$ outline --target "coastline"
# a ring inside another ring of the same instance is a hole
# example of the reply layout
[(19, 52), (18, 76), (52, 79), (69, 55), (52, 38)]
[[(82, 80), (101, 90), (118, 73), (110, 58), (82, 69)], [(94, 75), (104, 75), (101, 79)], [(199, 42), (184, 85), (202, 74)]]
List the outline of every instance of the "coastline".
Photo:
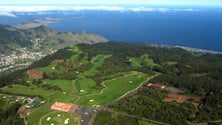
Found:
[[(35, 19), (29, 22), (23, 23), (16, 26), (13, 26), (17, 29), (26, 29), (35, 28), (41, 26), (47, 26), (50, 30), (51, 28), (47, 25), (55, 23), (55, 21), (62, 20), (66, 20), (66, 18), (46, 18), (44, 19)], [(195, 48), (183, 46), (176, 46), (164, 44), (155, 43), (154, 41), (154, 44), (150, 44), (150, 45), (159, 46), (171, 47), (180, 48), (190, 52), (194, 52), (203, 53), (218, 54), (222, 55), (222, 52), (218, 51), (210, 50)], [(74, 19), (85, 18), (81, 16), (79, 17), (73, 17)], [(144, 43), (146, 43), (145, 41)]]
[(222, 55), (222, 52), (209, 50), (201, 49), (188, 47), (180, 46), (173, 46), (176, 48), (180, 48), (190, 52), (195, 52), (207, 54), (206, 53), (214, 54), (218, 54)]

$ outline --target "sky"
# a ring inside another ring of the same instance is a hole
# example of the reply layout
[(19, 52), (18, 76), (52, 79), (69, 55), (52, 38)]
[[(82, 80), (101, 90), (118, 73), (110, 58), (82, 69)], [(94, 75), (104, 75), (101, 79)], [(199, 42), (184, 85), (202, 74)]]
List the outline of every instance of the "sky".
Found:
[(0, 6), (3, 5), (194, 5), (215, 6), (221, 6), (222, 4), (222, 0), (1, 0), (0, 5)]

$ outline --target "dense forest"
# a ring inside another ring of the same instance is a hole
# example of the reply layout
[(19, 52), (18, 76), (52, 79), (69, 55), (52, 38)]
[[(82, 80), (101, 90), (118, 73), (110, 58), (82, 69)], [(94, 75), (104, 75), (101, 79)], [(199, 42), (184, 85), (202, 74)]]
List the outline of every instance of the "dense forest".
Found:
[[(159, 83), (168, 86), (174, 87), (185, 91), (185, 94), (199, 96), (203, 98), (198, 106), (193, 106), (192, 101), (187, 101), (181, 104), (174, 102), (163, 102), (162, 100), (167, 96), (168, 92), (164, 90), (150, 88), (146, 86), (144, 86), (136, 93), (119, 101), (109, 105), (112, 109), (125, 111), (129, 114), (173, 124), (185, 124), (189, 121), (194, 122), (201, 122), (218, 120), (222, 119), (222, 55), (216, 54), (212, 54), (191, 52), (178, 48), (167, 46), (150, 45), (143, 43), (110, 42), (106, 43), (100, 43), (92, 45), (80, 44), (78, 46), (81, 51), (86, 54), (81, 54), (77, 57), (80, 61), (83, 57), (87, 56), (89, 62), (94, 57), (99, 54), (113, 55), (110, 58), (106, 59), (104, 63), (98, 68), (96, 73), (88, 76), (97, 82), (97, 89), (102, 89), (101, 82), (108, 79), (104, 76), (112, 73), (128, 71), (137, 71), (149, 74), (153, 74), (158, 73), (158, 76), (151, 80), (152, 83)], [(66, 48), (58, 51), (54, 54), (48, 56), (32, 64), (28, 69), (33, 69), (49, 65), (52, 61), (60, 59), (66, 60), (71, 57), (74, 53)], [(12, 84), (22, 84), (24, 73), (27, 69), (21, 70), (0, 78), (0, 85), (1, 87)], [(73, 70), (69, 70), (65, 73), (61, 74), (51, 73), (49, 72), (44, 74), (44, 78), (53, 79), (59, 78), (64, 79), (76, 79), (76, 74)], [(92, 64), (87, 63), (77, 68), (78, 71), (83, 72)], [(137, 59), (139, 63), (138, 66), (131, 66), (130, 58)], [(144, 55), (150, 58), (150, 61), (154, 64), (147, 64), (146, 60), (143, 59)], [(44, 86), (47, 88), (58, 89), (51, 86)], [(63, 66), (61, 62), (61, 67)]]
[[(17, 103), (15, 103), (13, 104), (7, 105), (7, 107), (0, 107), (0, 124), (3, 125), (23, 125), (24, 123), (22, 118), (21, 120), (18, 113), (17, 115), (17, 112), (21, 105)], [(2, 103), (3, 103), (1, 99), (0, 101)]]

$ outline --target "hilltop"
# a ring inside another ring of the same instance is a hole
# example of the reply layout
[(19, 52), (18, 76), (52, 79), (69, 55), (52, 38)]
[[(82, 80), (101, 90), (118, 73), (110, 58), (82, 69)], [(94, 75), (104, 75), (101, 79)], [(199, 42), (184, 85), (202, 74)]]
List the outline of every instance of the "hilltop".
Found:
[[(173, 124), (175, 125), (201, 123), (211, 123), (220, 122), (222, 114), (221, 104), (222, 96), (221, 69), (222, 59), (222, 55), (186, 51), (180, 48), (160, 46), (155, 46), (142, 43), (112, 42), (90, 44), (80, 44), (62, 49), (35, 62), (26, 69), (15, 72), (5, 77), (0, 77), (1, 88), (0, 91), (3, 95), (1, 99), (4, 105), (10, 105), (16, 102), (12, 99), (19, 96), (24, 96), (23, 98), (38, 96), (43, 102), (36, 105), (30, 108), (23, 108), (27, 104), (23, 101), (18, 102), (23, 106), (19, 113), (26, 118), (27, 122), (32, 125), (47, 124), (62, 124), (70, 121), (75, 124), (80, 124), (84, 125), (93, 123), (96, 125), (106, 124), (110, 125), (117, 124), (141, 125), (148, 124)], [(70, 111), (73, 113), (66, 113), (67, 109), (55, 108), (56, 103), (75, 107)], [(6, 101), (3, 97), (9, 96), (13, 96)]]
[(41, 26), (33, 28), (21, 29), (14, 27), (2, 25), (0, 25), (0, 73), (3, 74), (3, 72), (8, 72), (26, 67), (29, 65), (33, 62), (40, 59), (45, 56), (53, 53), (57, 50), (66, 47), (71, 46), (82, 43), (91, 44), (97, 43), (100, 42), (107, 42), (108, 40), (101, 36), (85, 32), (80, 33), (66, 32), (63, 33), (51, 30), (44, 26)]

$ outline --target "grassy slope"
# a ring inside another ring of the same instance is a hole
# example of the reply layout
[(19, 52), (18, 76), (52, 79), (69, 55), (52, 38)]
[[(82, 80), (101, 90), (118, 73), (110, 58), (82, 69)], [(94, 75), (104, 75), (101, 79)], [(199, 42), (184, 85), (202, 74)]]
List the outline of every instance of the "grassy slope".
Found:
[[(132, 75), (125, 77), (123, 77), (108, 81), (103, 84), (106, 86), (105, 90), (104, 88), (100, 94), (93, 94), (80, 99), (79, 103), (77, 104), (90, 106), (95, 105), (100, 105), (107, 104), (111, 102), (127, 92), (135, 88), (141, 84), (147, 77), (145, 74), (139, 73), (137, 74)], [(90, 102), (90, 100), (95, 100), (92, 102)], [(129, 82), (132, 81), (132, 83)]]

